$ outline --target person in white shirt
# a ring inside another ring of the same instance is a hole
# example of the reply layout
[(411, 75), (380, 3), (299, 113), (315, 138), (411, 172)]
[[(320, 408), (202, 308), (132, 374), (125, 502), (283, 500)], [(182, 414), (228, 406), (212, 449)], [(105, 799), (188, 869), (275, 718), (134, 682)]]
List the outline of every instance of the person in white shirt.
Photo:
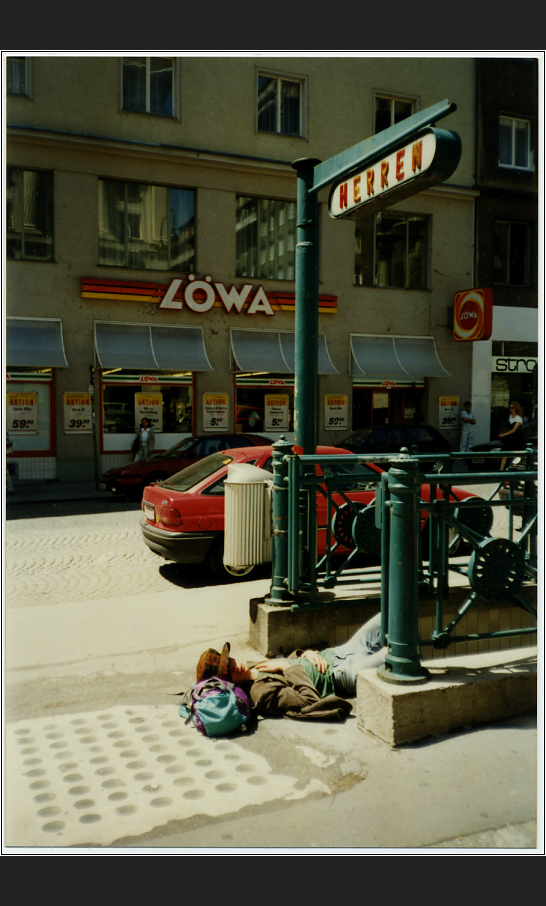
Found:
[(473, 440), (473, 427), (476, 423), (476, 420), (471, 410), (471, 401), (465, 401), (463, 409), (461, 413), (462, 429), (460, 443), (460, 453), (468, 452)]
[[(525, 446), (525, 441), (522, 430), (523, 420), (523, 411), (519, 403), (514, 401), (510, 403), (509, 412), (510, 412), (508, 424), (508, 429), (498, 435), (501, 440), (504, 447), (508, 450), (522, 450)], [(506, 456), (501, 463), (501, 470), (504, 470), (507, 460)]]

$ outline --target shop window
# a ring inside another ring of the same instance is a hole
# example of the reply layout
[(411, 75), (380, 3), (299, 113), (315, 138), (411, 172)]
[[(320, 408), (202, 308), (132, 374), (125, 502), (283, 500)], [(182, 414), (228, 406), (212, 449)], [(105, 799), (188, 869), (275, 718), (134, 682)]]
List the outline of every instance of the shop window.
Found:
[(156, 434), (173, 435), (192, 432), (193, 418), (193, 399), (191, 379), (188, 383), (168, 384), (168, 378), (160, 378), (152, 384), (142, 384), (136, 375), (132, 378), (127, 372), (116, 376), (117, 381), (124, 380), (128, 383), (114, 383), (104, 382), (102, 392), (102, 424), (104, 436), (126, 435), (126, 446), (129, 446), (128, 438), (132, 438), (140, 423), (141, 417), (147, 417), (154, 428)]
[(511, 117), (501, 116), (499, 131), (499, 166), (521, 169), (533, 169), (533, 162), (530, 144), (530, 121)]
[(155, 57), (125, 57), (122, 65), (123, 97), (122, 104), (123, 110), (132, 112), (165, 116), (173, 116), (174, 74), (175, 61), (171, 58)]
[(294, 431), (294, 394), (293, 379), (286, 380), (286, 376), (268, 375), (264, 376), (256, 376), (254, 387), (252, 377), (245, 378), (245, 385), (237, 385), (236, 396), (235, 426), (237, 433), (264, 434), (268, 436)]
[(304, 104), (304, 80), (265, 74), (258, 74), (257, 122), (258, 131), (282, 134), (292, 136), (303, 136), (304, 132), (303, 116)]
[(30, 96), (30, 80), (29, 76), (30, 68), (30, 61), (27, 57), (21, 56), (11, 56), (6, 59), (7, 94), (25, 96)]
[(195, 254), (195, 194), (193, 190), (112, 180), (99, 180), (99, 263), (103, 265), (142, 269), (187, 272), (194, 270)]
[(53, 244), (53, 176), (52, 172), (26, 170), (7, 168), (6, 214), (6, 249), (8, 258), (29, 260), (52, 261), (54, 253)]
[(296, 211), (296, 202), (241, 196), (237, 196), (236, 203), (236, 276), (241, 277), (263, 278), (293, 281), (295, 276)]
[(414, 114), (414, 101), (406, 99), (382, 95), (376, 95), (375, 102), (375, 133), (378, 133), (392, 126)]
[(52, 417), (53, 385), (53, 370), (45, 368), (34, 370), (19, 368), (10, 368), (6, 384), (6, 427), (15, 452), (27, 454), (37, 453), (42, 454), (52, 454), (54, 450), (54, 429)]
[(518, 222), (496, 221), (494, 228), (494, 245), (493, 278), (495, 284), (502, 285), (523, 286), (528, 284), (529, 224)]
[(426, 289), (428, 285), (428, 263), (427, 259), (428, 239), (428, 220), (427, 216), (405, 214), (390, 211), (376, 214), (374, 218), (363, 219), (356, 227), (355, 278), (355, 285), (377, 286), (408, 289)]

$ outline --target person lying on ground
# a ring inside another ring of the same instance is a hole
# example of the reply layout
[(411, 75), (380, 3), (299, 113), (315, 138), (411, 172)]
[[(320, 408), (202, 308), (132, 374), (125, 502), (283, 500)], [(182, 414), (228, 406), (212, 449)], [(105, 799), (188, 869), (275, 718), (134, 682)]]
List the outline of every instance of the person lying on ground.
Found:
[(225, 644), (221, 653), (211, 648), (203, 653), (197, 665), (196, 678), (200, 680), (216, 676), (246, 687), (259, 712), (265, 715), (285, 715), (291, 717), (311, 717), (342, 716), (350, 713), (351, 705), (345, 699), (356, 696), (356, 676), (360, 670), (379, 666), (385, 662), (386, 650), (381, 643), (381, 617), (380, 612), (366, 623), (344, 644), (319, 651), (314, 649), (296, 650), (287, 658), (266, 659), (248, 668), (230, 654), (230, 643)]

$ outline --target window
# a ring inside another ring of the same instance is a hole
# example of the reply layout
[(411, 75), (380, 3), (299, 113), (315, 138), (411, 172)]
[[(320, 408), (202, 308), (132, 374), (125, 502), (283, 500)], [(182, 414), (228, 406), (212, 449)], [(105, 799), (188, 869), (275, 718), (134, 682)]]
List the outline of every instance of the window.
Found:
[(174, 60), (170, 58), (156, 57), (125, 57), (123, 61), (123, 110), (140, 113), (153, 114), (165, 116), (173, 116), (174, 69)]
[(258, 131), (294, 136), (303, 136), (303, 82), (299, 80), (262, 74), (258, 74)]
[(236, 200), (236, 275), (240, 277), (249, 277), (285, 280), (294, 280), (295, 269), (296, 219), (296, 202), (238, 196)]
[(7, 93), (12, 95), (29, 96), (30, 92), (29, 87), (29, 59), (23, 56), (7, 57), (6, 76), (7, 74)]
[(375, 99), (375, 133), (380, 132), (389, 127), (414, 114), (414, 102), (411, 100), (399, 98), (377, 95)]
[(23, 170), (8, 168), (7, 173), (6, 249), (8, 258), (47, 261), (53, 260), (53, 174), (49, 172)]
[(500, 121), (499, 148), (499, 166), (526, 169), (532, 169), (532, 156), (530, 148), (530, 121), (509, 117), (501, 116)]
[(528, 284), (528, 224), (519, 222), (496, 221), (494, 231), (494, 245), (493, 278), (494, 283), (502, 285), (523, 286)]
[(397, 213), (389, 211), (362, 220), (356, 229), (355, 285), (379, 286), (412, 289), (426, 289), (428, 284), (427, 250), (428, 246), (428, 220), (426, 216)]
[(99, 263), (105, 265), (144, 269), (187, 272), (194, 270), (195, 240), (195, 202), (193, 190), (110, 180), (99, 180)]

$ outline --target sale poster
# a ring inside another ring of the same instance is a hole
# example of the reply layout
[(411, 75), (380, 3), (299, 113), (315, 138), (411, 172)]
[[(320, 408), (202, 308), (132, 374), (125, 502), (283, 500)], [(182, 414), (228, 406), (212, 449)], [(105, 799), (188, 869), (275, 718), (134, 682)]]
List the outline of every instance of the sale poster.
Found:
[(203, 393), (203, 426), (205, 431), (216, 431), (220, 432), (228, 430), (229, 418), (229, 394), (225, 393)]
[(92, 421), (91, 398), (87, 392), (65, 392), (63, 396), (64, 422), (64, 434), (87, 434), (92, 433)]
[(459, 396), (443, 396), (439, 398), (439, 429), (445, 429), (458, 428), (459, 410)]
[(162, 393), (154, 392), (144, 392), (142, 393), (135, 393), (135, 424), (138, 428), (142, 419), (145, 418), (149, 421), (155, 432), (162, 432), (163, 428), (163, 397)]
[(348, 418), (348, 397), (344, 394), (330, 394), (325, 396), (325, 430), (347, 430)]
[(36, 435), (39, 433), (38, 414), (38, 394), (35, 392), (7, 392), (7, 430), (9, 434), (16, 435)]
[(277, 431), (288, 430), (289, 426), (289, 398), (288, 394), (265, 394), (265, 404), (264, 431)]

